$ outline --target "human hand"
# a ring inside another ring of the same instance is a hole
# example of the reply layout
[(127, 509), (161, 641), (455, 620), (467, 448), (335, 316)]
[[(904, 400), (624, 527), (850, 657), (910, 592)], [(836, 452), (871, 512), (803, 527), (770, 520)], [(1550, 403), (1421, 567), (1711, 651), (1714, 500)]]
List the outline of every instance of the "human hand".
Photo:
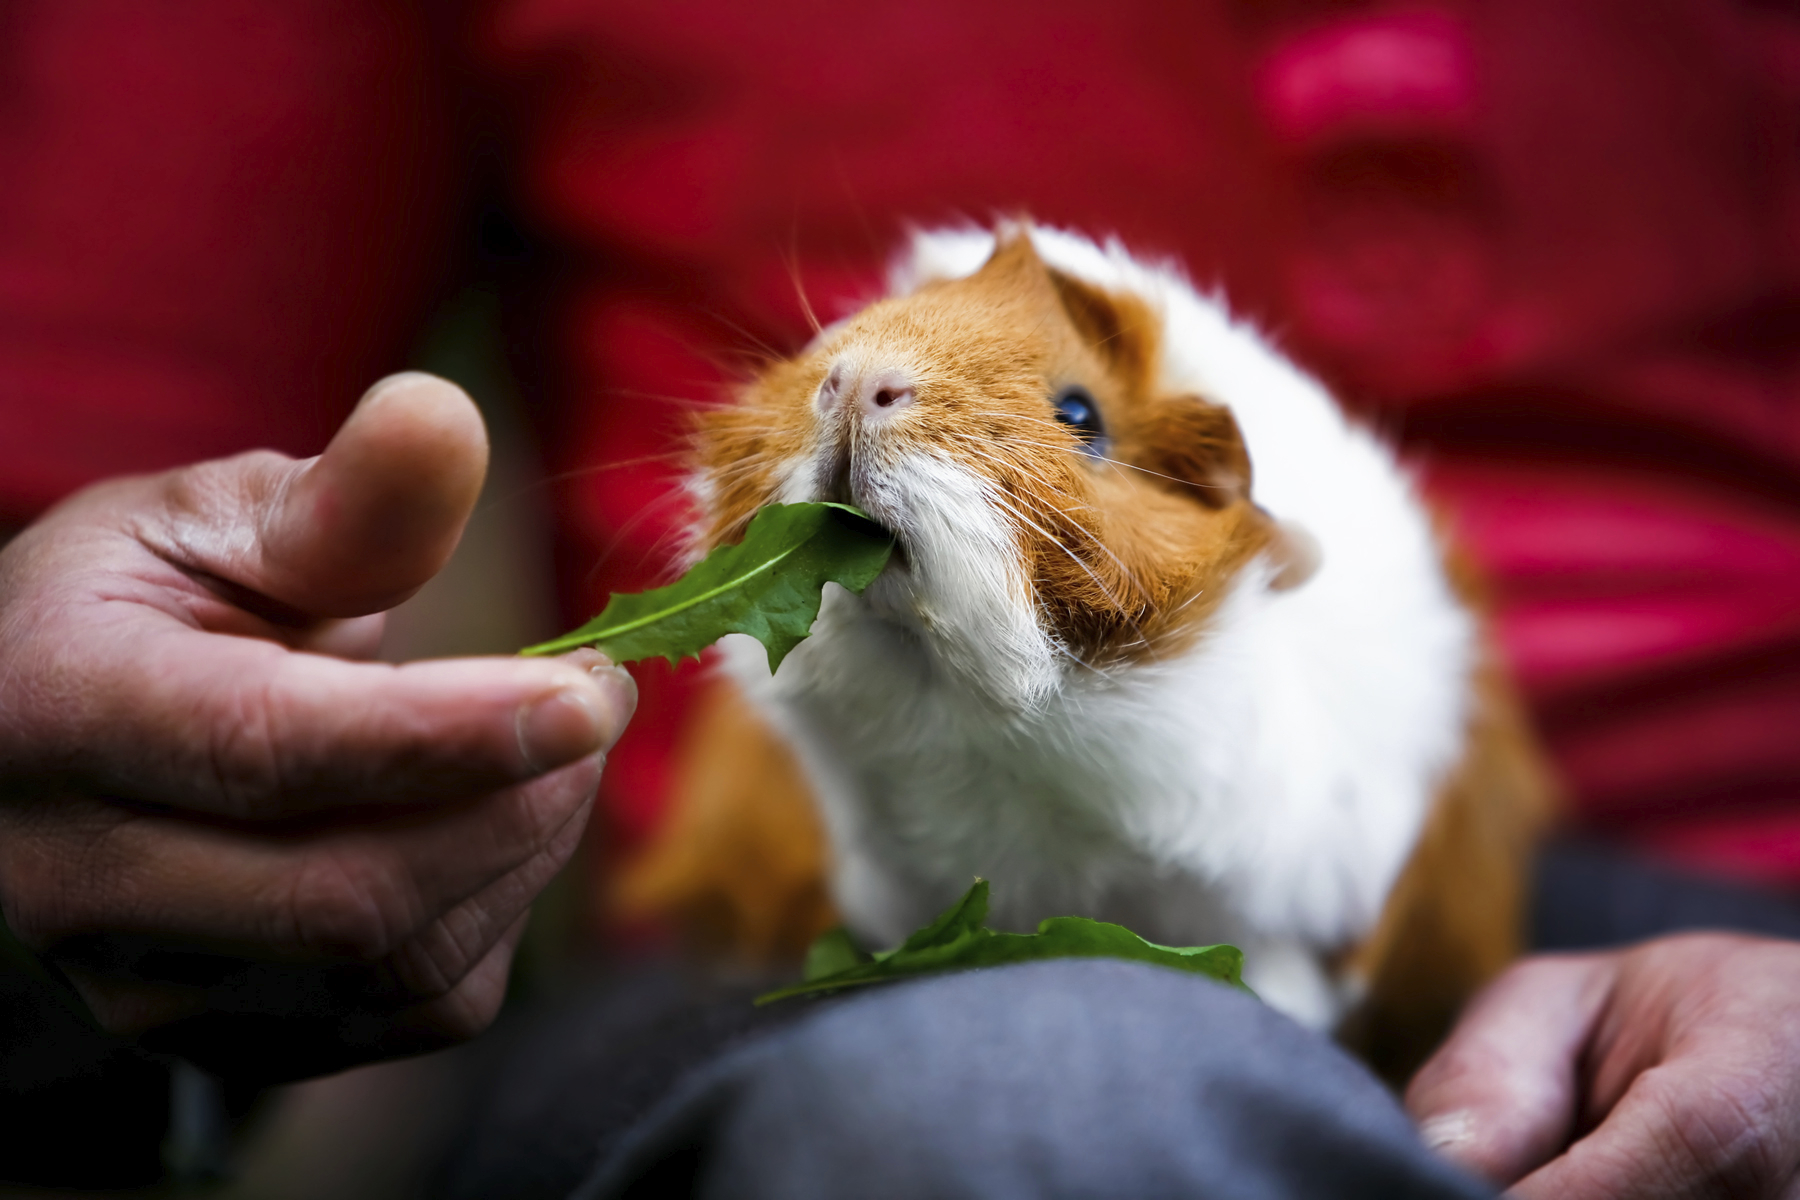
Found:
[(96, 486), (70, 498), (0, 551), (0, 903), (14, 935), (60, 968), (103, 1026), (223, 1071), (272, 1079), (335, 1069), (350, 1062), (429, 1048), (479, 1032), (496, 1013), (530, 902), (576, 848), (608, 750), (636, 704), (630, 677), (590, 650), (557, 660), (465, 659), (394, 666), (366, 661), (379, 647), (381, 613), (413, 592), (442, 566), (459, 538), (486, 471), (487, 442), (478, 413), (453, 385), (418, 374), (389, 378), (370, 391), (320, 458), (298, 462), (268, 451)]
[(1629, 949), (1591, 955), (1542, 957), (1520, 962), (1477, 997), (1448, 1040), (1408, 1087), (1406, 1102), (1428, 1143), (1457, 1162), (1527, 1198), (1790, 1197), (1800, 1195), (1800, 944), (1732, 935), (1692, 934), (1654, 940)]

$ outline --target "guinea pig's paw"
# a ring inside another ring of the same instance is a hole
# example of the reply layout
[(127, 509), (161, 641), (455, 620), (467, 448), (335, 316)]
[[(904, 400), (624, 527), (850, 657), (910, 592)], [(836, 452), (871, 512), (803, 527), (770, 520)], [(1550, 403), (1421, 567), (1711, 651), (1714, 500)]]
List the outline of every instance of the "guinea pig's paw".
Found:
[(1323, 551), (1318, 539), (1302, 525), (1290, 520), (1280, 520), (1275, 523), (1274, 534), (1267, 553), (1276, 570), (1269, 583), (1270, 590), (1285, 591), (1298, 588), (1312, 578), (1322, 564)]

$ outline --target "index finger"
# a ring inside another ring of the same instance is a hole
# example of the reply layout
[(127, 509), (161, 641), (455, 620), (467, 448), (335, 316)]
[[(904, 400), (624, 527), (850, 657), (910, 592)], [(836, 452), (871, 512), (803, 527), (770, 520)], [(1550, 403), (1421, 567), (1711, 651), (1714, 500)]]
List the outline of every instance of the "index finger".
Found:
[(1550, 1158), (1565, 1144), (1576, 1119), (1578, 1062), (1606, 995), (1607, 960), (1600, 957), (1546, 957), (1517, 964), (1476, 997), (1440, 1050), (1421, 1068), (1406, 1092), (1406, 1107), (1420, 1125), (1422, 1138), (1437, 1152), (1498, 1183), (1509, 1183)]
[(635, 687), (627, 674), (590, 650), (558, 660), (496, 658), (429, 661), (402, 665), (351, 662), (288, 650), (271, 642), (175, 627), (149, 630), (135, 622), (125, 632), (132, 644), (81, 656), (81, 664), (105, 663), (110, 670), (90, 674), (78, 665), (63, 676), (68, 698), (61, 719), (47, 723), (46, 735), (60, 739), (61, 774), (79, 789), (237, 817), (271, 818), (344, 804), (446, 800), (476, 795), (521, 782), (611, 747), (635, 708)]

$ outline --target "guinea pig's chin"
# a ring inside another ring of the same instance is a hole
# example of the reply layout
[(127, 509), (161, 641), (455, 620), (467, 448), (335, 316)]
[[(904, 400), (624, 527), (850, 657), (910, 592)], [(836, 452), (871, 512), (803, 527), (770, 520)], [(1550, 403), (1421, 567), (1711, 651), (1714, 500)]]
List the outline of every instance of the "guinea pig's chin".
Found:
[(860, 594), (866, 610), (873, 616), (906, 628), (923, 631), (918, 612), (916, 582), (898, 546), (894, 555), (876, 578)]

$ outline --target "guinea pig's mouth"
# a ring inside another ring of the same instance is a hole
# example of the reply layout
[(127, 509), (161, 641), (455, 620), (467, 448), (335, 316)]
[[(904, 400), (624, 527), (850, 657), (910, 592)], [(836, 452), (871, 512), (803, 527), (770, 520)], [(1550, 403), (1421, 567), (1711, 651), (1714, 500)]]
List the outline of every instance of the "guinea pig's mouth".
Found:
[(818, 487), (819, 499), (855, 508), (860, 516), (837, 509), (833, 514), (836, 519), (861, 531), (887, 537), (894, 546), (891, 564), (901, 570), (911, 572), (907, 541), (899, 531), (868, 512), (857, 497), (850, 454), (844, 449), (834, 456), (823, 472)]
[(832, 496), (833, 502), (857, 507), (857, 512), (851, 512), (840, 508), (831, 510), (832, 519), (867, 536), (885, 537), (893, 543), (893, 561), (903, 570), (910, 570), (910, 562), (905, 541), (897, 531), (867, 515), (849, 499), (839, 500)]

